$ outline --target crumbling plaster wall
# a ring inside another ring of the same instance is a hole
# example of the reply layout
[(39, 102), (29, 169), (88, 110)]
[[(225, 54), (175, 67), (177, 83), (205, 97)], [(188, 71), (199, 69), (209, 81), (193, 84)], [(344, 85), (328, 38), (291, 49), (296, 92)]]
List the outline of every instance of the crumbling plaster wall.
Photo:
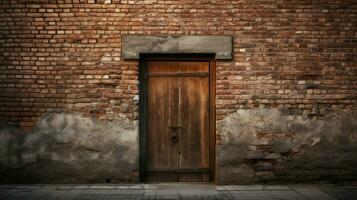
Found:
[(83, 116), (79, 114), (62, 113), (60, 114), (47, 114), (40, 118), (36, 125), (31, 133), (27, 133), (19, 129), (9, 126), (4, 123), (0, 124), (0, 170), (1, 182), (72, 182), (96, 182), (117, 181), (138, 181), (138, 127), (137, 122), (122, 121), (104, 122)]
[(217, 174), (218, 182), (222, 184), (228, 184), (233, 183), (244, 184), (256, 182), (277, 182), (282, 181), (286, 182), (299, 181), (319, 181), (323, 180), (342, 181), (355, 180), (357, 177), (357, 159), (357, 112), (355, 108), (351, 106), (343, 110), (336, 110), (331, 113), (331, 109), (324, 109), (316, 111), (319, 115), (312, 116), (307, 113), (300, 115), (296, 115), (287, 109), (279, 108), (270, 108), (240, 109), (226, 117), (217, 123), (217, 131), (219, 135), (218, 155), (217, 160), (218, 165)]
[[(268, 182), (319, 181), (323, 180), (342, 181), (355, 180), (357, 176), (357, 159), (357, 109), (352, 106), (341, 110), (318, 110), (312, 117), (310, 113), (297, 114), (285, 108), (268, 108), (240, 109), (217, 122), (217, 184), (244, 184)], [(138, 121), (101, 121), (78, 114), (68, 113), (47, 114), (40, 118), (31, 133), (25, 132), (20, 129), (1, 123), (0, 128), (0, 170), (1, 182), (72, 182), (85, 182), (126, 181), (137, 182), (138, 178)]]

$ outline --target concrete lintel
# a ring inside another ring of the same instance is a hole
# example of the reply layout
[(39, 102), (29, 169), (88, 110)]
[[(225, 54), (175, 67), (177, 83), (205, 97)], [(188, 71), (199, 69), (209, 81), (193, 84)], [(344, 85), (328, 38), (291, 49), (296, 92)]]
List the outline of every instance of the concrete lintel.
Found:
[(139, 59), (141, 53), (215, 53), (217, 59), (232, 59), (233, 40), (232, 36), (218, 35), (201, 35), (179, 36), (155, 36), (133, 35), (124, 35), (122, 41), (123, 46), (122, 51), (122, 55), (124, 59)]

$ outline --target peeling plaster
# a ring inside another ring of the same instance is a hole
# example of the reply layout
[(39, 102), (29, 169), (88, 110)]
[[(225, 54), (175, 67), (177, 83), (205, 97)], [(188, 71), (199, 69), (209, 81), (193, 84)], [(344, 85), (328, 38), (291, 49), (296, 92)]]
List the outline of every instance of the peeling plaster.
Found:
[[(357, 156), (357, 113), (356, 109), (349, 109), (333, 112), (322, 117), (310, 117), (307, 115), (290, 115), (287, 110), (276, 108), (258, 108), (249, 110), (240, 109), (217, 123), (217, 134), (220, 135), (221, 143), (218, 147), (218, 159), (217, 157), (218, 168), (217, 175), (219, 183), (236, 183), (241, 184), (266, 181), (292, 181), (296, 180), (305, 181), (331, 179), (341, 179), (356, 178), (357, 172), (354, 168), (357, 164), (356, 158)], [(255, 170), (255, 176), (250, 179), (238, 177), (230, 178), (232, 171), (246, 165)], [(337, 169), (343, 169), (343, 172), (337, 173), (333, 176), (327, 176), (324, 170), (331, 170), (332, 175)], [(269, 165), (268, 169), (259, 170), (259, 163), (264, 162)], [(320, 172), (316, 171), (311, 171), (311, 169), (324, 169)]]
[[(0, 174), (5, 178), (4, 182), (10, 182), (17, 179), (22, 180), (34, 181), (47, 182), (102, 182), (108, 179), (123, 181), (136, 181), (137, 177), (132, 175), (138, 170), (138, 154), (139, 150), (138, 141), (138, 126), (137, 122), (122, 121), (104, 122), (76, 114), (63, 113), (61, 114), (46, 114), (39, 121), (31, 133), (27, 133), (15, 128), (2, 125), (0, 128), (0, 138), (2, 149), (0, 152)], [(7, 174), (11, 171), (11, 175)]]

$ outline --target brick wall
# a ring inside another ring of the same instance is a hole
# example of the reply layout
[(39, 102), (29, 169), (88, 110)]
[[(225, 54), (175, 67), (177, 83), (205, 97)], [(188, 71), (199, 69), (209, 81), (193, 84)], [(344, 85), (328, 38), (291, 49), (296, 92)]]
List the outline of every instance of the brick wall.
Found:
[[(245, 183), (281, 180), (285, 181), (337, 179), (349, 180), (357, 177), (355, 158), (357, 154), (356, 148), (357, 112), (351, 112), (357, 103), (357, 2), (353, 0), (129, 0), (0, 0), (0, 136), (4, 151), (0, 151), (0, 165), (5, 167), (4, 173), (5, 181), (18, 177), (21, 182), (24, 176), (31, 176), (30, 180), (65, 180), (71, 182), (81, 180), (138, 180), (138, 162), (137, 126), (138, 112), (138, 61), (125, 60), (121, 57), (122, 35), (232, 35), (234, 39), (233, 60), (217, 61), (217, 138), (217, 183)], [(29, 134), (13, 129), (12, 124), (30, 131), (37, 122), (38, 127)], [(68, 152), (77, 159), (68, 160)], [(9, 129), (3, 124), (11, 124)], [(23, 165), (23, 170), (16, 170)], [(65, 113), (80, 113), (74, 115)]]
[(121, 57), (121, 38), (122, 34), (171, 35), (221, 34), (234, 36), (234, 60), (226, 62), (217, 62), (217, 114), (219, 119), (238, 108), (252, 108), (260, 105), (271, 106), (283, 105), (293, 109), (310, 109), (318, 105), (344, 105), (357, 104), (357, 90), (356, 41), (357, 3), (351, 0), (288, 1), (284, 0), (241, 1), (199, 0), (170, 1), (160, 0), (114, 0), (110, 1), (78, 0), (34, 0), (28, 1), (2, 0), (0, 6), (0, 114), (1, 120), (12, 122), (20, 122), (22, 127), (31, 128), (39, 116), (47, 112), (77, 111), (100, 118), (127, 118), (132, 120), (137, 118), (137, 105), (134, 99), (138, 92), (138, 71), (137, 62), (124, 61)]

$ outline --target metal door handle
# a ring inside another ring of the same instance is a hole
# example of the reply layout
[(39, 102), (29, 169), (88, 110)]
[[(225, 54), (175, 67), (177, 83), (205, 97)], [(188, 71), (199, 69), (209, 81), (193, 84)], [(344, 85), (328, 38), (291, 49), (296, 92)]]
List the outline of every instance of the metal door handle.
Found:
[(167, 128), (174, 129), (180, 129), (182, 127), (178, 126), (170, 126)]
[(172, 136), (172, 138), (171, 138), (173, 143), (177, 143), (179, 138), (177, 137), (179, 136)]

